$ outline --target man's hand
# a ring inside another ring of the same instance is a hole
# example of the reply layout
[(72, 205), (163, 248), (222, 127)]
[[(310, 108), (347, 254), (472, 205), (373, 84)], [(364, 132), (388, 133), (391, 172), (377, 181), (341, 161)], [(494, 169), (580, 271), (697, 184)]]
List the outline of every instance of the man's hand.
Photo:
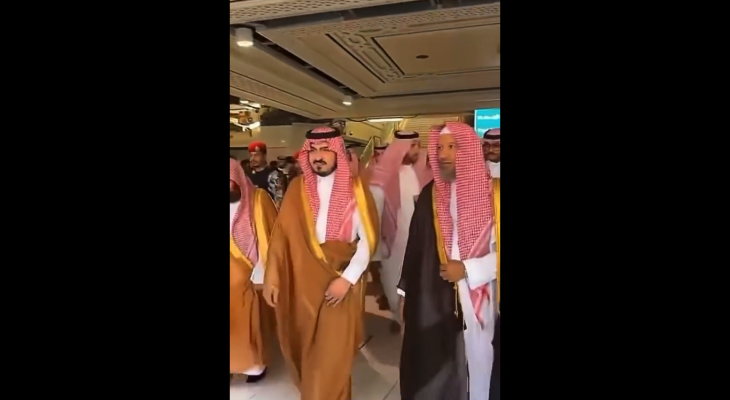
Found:
[(351, 283), (344, 278), (338, 277), (330, 283), (325, 293), (325, 298), (328, 306), (335, 306), (339, 304), (344, 298), (352, 286)]
[(263, 294), (264, 299), (269, 306), (274, 307), (278, 304), (279, 290), (275, 287), (271, 285), (264, 285)]
[(454, 283), (459, 281), (465, 278), (465, 267), (462, 261), (455, 260), (449, 260), (447, 264), (440, 266), (440, 276), (445, 280)]

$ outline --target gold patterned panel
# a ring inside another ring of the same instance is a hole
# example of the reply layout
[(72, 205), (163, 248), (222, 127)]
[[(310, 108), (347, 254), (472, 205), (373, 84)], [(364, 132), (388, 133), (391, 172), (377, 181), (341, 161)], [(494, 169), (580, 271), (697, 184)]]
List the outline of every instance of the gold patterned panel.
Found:
[(408, 2), (413, 0), (242, 0), (230, 0), (230, 24), (254, 21), (262, 21), (272, 19), (345, 10), (391, 4)]
[(500, 85), (500, 3), (482, 5), (439, 9), (421, 12), (277, 29), (262, 29), (258, 32), (316, 68), (366, 97), (392, 96), (408, 94), (485, 89), (498, 89)]

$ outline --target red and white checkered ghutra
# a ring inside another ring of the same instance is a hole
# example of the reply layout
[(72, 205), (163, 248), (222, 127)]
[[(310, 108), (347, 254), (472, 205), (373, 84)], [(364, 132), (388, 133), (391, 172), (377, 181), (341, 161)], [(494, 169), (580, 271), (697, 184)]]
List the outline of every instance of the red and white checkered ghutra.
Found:
[[(491, 228), (493, 213), (491, 175), (483, 159), (481, 140), (469, 125), (459, 122), (447, 122), (445, 127), (453, 136), (458, 146), (455, 163), (456, 169), (457, 223), (460, 256), (462, 260), (468, 259), (476, 242), (485, 229)], [(437, 149), (441, 132), (441, 127), (430, 131), (428, 145), (432, 168), (434, 172), (434, 183), (436, 190), (436, 203), (437, 213), (447, 255), (450, 256), (452, 247), (453, 225), (450, 212), (451, 185), (442, 180), (439, 171), (438, 154)]]
[(250, 180), (245, 174), (241, 166), (236, 160), (230, 159), (230, 180), (237, 184), (241, 191), (241, 199), (234, 219), (232, 233), (233, 240), (243, 254), (248, 258), (251, 263), (255, 265), (258, 260), (258, 247), (252, 215), (253, 211), (251, 206), (255, 188)]
[[(320, 203), (317, 188), (317, 176), (311, 169), (309, 159), (309, 153), (312, 145), (324, 142), (328, 144), (329, 150), (336, 153), (337, 167), (328, 209), (326, 235), (325, 240), (335, 240), (350, 241), (352, 216), (354, 209), (353, 193), (352, 188), (353, 184), (348, 161), (346, 155), (344, 140), (340, 136), (332, 138), (322, 139), (306, 139), (299, 155), (299, 160), (302, 170), (305, 188), (314, 220), (316, 224)], [(312, 130), (310, 134), (321, 134), (338, 132), (332, 127), (320, 127)]]
[[(443, 181), (439, 172), (438, 153), (439, 136), (444, 132), (452, 135), (457, 144), (455, 164), (456, 172), (456, 207), (459, 255), (461, 260), (484, 256), (489, 253), (489, 247), (493, 218), (492, 180), (490, 172), (483, 159), (481, 140), (469, 125), (459, 122), (447, 122), (445, 126), (430, 130), (428, 146), (434, 179), (436, 211), (447, 257), (451, 257), (453, 236), (453, 223), (450, 211), (451, 187), (450, 183)], [(489, 298), (488, 284), (478, 288), (471, 288), (470, 295), (478, 320), (482, 324), (480, 312), (484, 297)]]

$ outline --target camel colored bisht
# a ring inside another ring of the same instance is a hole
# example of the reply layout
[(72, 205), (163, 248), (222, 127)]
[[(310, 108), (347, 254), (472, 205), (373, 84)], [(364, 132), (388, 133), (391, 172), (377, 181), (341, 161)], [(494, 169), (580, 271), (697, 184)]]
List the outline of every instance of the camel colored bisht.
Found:
[(231, 178), (241, 189), (242, 194), (239, 208), (234, 218), (230, 242), (230, 372), (239, 374), (265, 367), (264, 347), (262, 333), (262, 318), (261, 309), (264, 303), (255, 289), (251, 278), (256, 265), (265, 266), (270, 234), (277, 216), (277, 210), (268, 193), (261, 189), (256, 189), (243, 172), (239, 164), (231, 161)]
[[(280, 216), (274, 228), (269, 249), (265, 284), (279, 288), (278, 302), (275, 307), (277, 331), (283, 354), (301, 394), (301, 400), (351, 400), (351, 373), (355, 355), (363, 337), (364, 287), (364, 274), (337, 306), (326, 305), (325, 293), (330, 283), (339, 276), (348, 265), (356, 251), (358, 240), (352, 242), (329, 237), (321, 245), (315, 233), (315, 219), (312, 202), (318, 202), (306, 188), (307, 178), (316, 179), (309, 168), (307, 151), (311, 139), (306, 142), (300, 158), (305, 174), (293, 180), (281, 207)], [(351, 225), (352, 214), (357, 212), (367, 235), (370, 256), (376, 251), (378, 230), (377, 211), (367, 184), (358, 177), (350, 176), (341, 138), (329, 138), (329, 146), (337, 153), (339, 180), (330, 202), (330, 208), (345, 191), (350, 199), (339, 213), (329, 213), (327, 228)], [(334, 217), (342, 220), (337, 223), (332, 223)]]

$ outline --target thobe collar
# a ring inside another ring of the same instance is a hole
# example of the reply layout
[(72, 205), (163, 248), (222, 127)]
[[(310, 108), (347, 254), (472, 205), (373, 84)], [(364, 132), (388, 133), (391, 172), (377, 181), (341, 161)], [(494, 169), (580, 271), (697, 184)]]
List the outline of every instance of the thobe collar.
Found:
[(234, 203), (230, 203), (230, 230), (232, 233), (233, 227), (234, 219), (239, 207), (240, 203), (240, 201)]
[(487, 161), (487, 167), (489, 168), (492, 178), (500, 178), (500, 166), (501, 162), (493, 163), (495, 162)]
[(331, 173), (331, 174), (325, 177), (317, 176), (316, 190), (318, 194), (320, 202), (320, 206), (324, 206), (329, 204), (331, 194), (334, 186), (335, 178), (335, 173)]
[(324, 177), (317, 175), (317, 184), (318, 186), (323, 185), (328, 185), (330, 186), (334, 184), (335, 174), (334, 172), (329, 175)]

